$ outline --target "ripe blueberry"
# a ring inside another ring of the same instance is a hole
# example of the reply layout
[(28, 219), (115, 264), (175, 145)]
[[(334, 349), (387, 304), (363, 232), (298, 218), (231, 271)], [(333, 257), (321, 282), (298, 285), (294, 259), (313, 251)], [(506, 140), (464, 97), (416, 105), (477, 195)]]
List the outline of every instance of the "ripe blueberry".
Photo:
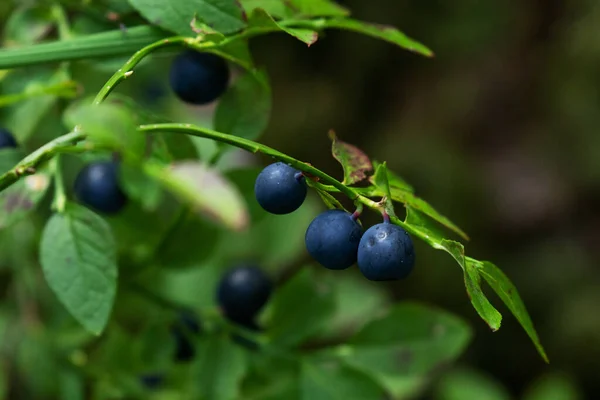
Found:
[(387, 222), (384, 222), (373, 226), (366, 231), (360, 241), (358, 252), (358, 265), (360, 270), (367, 279), (375, 281), (382, 281), (402, 279), (408, 276), (412, 270), (414, 265), (415, 259), (414, 247), (411, 239), (407, 232), (402, 228)]
[(151, 390), (154, 390), (158, 388), (162, 385), (164, 380), (164, 376), (162, 374), (158, 373), (149, 373), (151, 374), (147, 374), (140, 376), (140, 383), (145, 387)]
[(0, 128), (0, 149), (5, 148), (15, 148), (17, 147), (17, 143), (14, 137), (11, 132), (3, 128)]
[(170, 84), (173, 91), (179, 98), (185, 102), (198, 105), (210, 103), (222, 95), (225, 91), (228, 85), (230, 73), (229, 68), (225, 60), (213, 54), (188, 50), (178, 55), (173, 62), (170, 71)]
[(178, 322), (171, 328), (171, 332), (175, 340), (175, 347), (174, 360), (180, 362), (187, 362), (192, 360), (195, 355), (195, 348), (194, 343), (190, 340), (191, 334), (199, 334), (201, 330), (200, 322), (194, 314), (190, 312), (182, 312)]
[(337, 270), (345, 269), (356, 263), (359, 243), (363, 232), (361, 227), (349, 212), (341, 210), (329, 210), (320, 214), (312, 221), (307, 230), (305, 236), (305, 242), (307, 250), (313, 259), (328, 269)]
[(253, 326), (256, 315), (266, 303), (272, 291), (272, 283), (266, 274), (260, 268), (253, 266), (240, 266), (230, 270), (222, 277), (217, 290), (217, 301), (226, 317), (233, 322), (245, 326)]
[(258, 202), (265, 210), (273, 214), (287, 214), (292, 212), (299, 208), (305, 200), (307, 193), (307, 188), (299, 171), (282, 162), (278, 162), (265, 167), (258, 176), (255, 183), (255, 195)]
[(127, 198), (119, 186), (118, 177), (118, 164), (108, 161), (101, 161), (88, 164), (78, 174), (75, 181), (74, 188), (75, 195), (81, 203), (99, 212), (106, 214), (114, 214), (119, 212), (127, 203)]

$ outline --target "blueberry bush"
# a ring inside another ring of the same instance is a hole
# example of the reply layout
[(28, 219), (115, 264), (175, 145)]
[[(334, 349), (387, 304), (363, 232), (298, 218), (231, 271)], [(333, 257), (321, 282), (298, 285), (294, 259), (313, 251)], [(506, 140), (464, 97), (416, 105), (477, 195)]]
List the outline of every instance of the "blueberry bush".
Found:
[[(544, 360), (548, 360), (517, 289), (497, 265), (465, 255), (466, 233), (419, 196), (400, 175), (356, 147), (339, 139), (333, 131), (314, 147), (328, 145), (343, 171), (341, 179), (258, 141), (269, 123), (272, 104), (268, 73), (253, 60), (249, 45), (254, 37), (274, 33), (289, 35), (310, 47), (332, 28), (366, 35), (428, 58), (434, 53), (395, 28), (361, 21), (333, 0), (135, 0), (86, 3), (65, 1), (15, 7), (6, 23), (4, 48), (0, 52), (2, 79), (0, 149), (0, 263), (5, 279), (0, 315), (0, 394), (9, 398), (112, 399), (405, 399), (419, 394), (438, 370), (459, 357), (470, 343), (471, 329), (459, 316), (416, 302), (391, 302), (381, 281), (408, 279), (413, 268), (422, 268), (412, 241), (422, 241), (456, 260), (474, 310), (494, 332), (500, 328), (502, 316), (482, 290), (486, 283), (519, 322)], [(367, 213), (376, 214), (382, 223), (364, 227), (361, 217)], [(310, 266), (294, 264), (305, 255), (315, 260)], [(240, 151), (265, 156), (249, 162)], [(354, 264), (362, 274), (352, 274)]]

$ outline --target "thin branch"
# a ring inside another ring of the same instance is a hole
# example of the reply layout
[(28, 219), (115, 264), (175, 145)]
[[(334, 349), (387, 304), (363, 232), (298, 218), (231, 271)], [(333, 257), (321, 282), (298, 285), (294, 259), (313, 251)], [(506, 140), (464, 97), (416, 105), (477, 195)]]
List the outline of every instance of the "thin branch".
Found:
[(85, 138), (82, 132), (71, 132), (55, 139), (47, 143), (26, 157), (10, 170), (0, 177), (0, 192), (18, 181), (23, 176), (34, 174), (43, 163), (48, 161), (57, 154), (65, 151), (70, 152), (70, 149)]

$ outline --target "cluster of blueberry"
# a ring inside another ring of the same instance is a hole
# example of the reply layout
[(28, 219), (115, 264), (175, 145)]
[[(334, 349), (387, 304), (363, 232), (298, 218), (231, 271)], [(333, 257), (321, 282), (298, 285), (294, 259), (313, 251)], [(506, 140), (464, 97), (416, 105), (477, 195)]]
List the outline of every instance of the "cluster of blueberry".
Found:
[[(306, 232), (305, 239), (307, 251), (316, 261), (328, 269), (343, 270), (357, 263), (360, 270), (367, 279), (377, 281), (395, 280), (407, 277), (414, 267), (415, 255), (412, 241), (405, 229), (390, 223), (386, 217), (383, 223), (372, 226), (363, 233), (363, 229), (359, 223), (357, 213), (351, 214), (342, 210), (328, 210), (318, 215), (310, 224)], [(307, 188), (304, 175), (299, 171), (282, 162), (277, 162), (266, 167), (257, 177), (255, 185), (255, 196), (260, 205), (267, 211), (274, 214), (285, 214), (293, 212), (301, 206), (307, 196)]]

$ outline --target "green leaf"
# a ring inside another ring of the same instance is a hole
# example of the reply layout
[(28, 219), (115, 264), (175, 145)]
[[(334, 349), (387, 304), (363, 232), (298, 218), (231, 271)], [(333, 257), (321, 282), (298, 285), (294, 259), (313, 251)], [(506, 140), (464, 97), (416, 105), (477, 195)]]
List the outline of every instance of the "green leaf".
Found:
[(34, 210), (37, 205), (44, 197), (50, 183), (50, 176), (42, 171), (25, 177), (0, 193), (0, 230), (12, 225), (21, 220)]
[(340, 360), (370, 376), (397, 396), (417, 386), (438, 367), (454, 360), (465, 350), (472, 336), (471, 330), (465, 322), (451, 314), (415, 303), (402, 303), (397, 305), (382, 317), (375, 320), (368, 324), (345, 344), (336, 348), (336, 353)]
[(367, 178), (367, 173), (373, 172), (373, 166), (368, 156), (361, 150), (355, 146), (344, 142), (338, 139), (334, 131), (330, 131), (329, 136), (332, 141), (332, 156), (342, 165), (344, 172), (344, 178), (343, 183), (347, 185), (352, 185), (362, 181)]
[(51, 31), (52, 27), (52, 18), (48, 8), (37, 4), (37, 7), (26, 6), (22, 6), (13, 11), (5, 22), (3, 37), (3, 43), (5, 47), (33, 44)]
[(322, 280), (316, 280), (310, 268), (304, 268), (275, 293), (271, 301), (272, 311), (268, 326), (267, 334), (275, 346), (294, 346), (318, 333), (328, 322), (334, 312), (335, 304), (335, 298), (332, 291)]
[(248, 30), (264, 31), (262, 30), (271, 31), (282, 31), (294, 37), (310, 46), (318, 40), (318, 34), (316, 31), (308, 29), (290, 27), (277, 23), (266, 11), (261, 8), (256, 8), (252, 12), (248, 21)]
[(241, 29), (245, 26), (242, 16), (242, 8), (233, 0), (172, 0), (168, 1), (158, 0), (129, 0), (130, 4), (145, 18), (151, 23), (155, 24), (167, 30), (186, 36), (196, 36), (191, 28), (191, 24), (194, 19), (197, 19), (218, 31), (227, 34), (232, 33)]
[(66, 123), (72, 128), (79, 127), (82, 131), (86, 133), (93, 142), (101, 146), (107, 146), (119, 151), (125, 156), (132, 159), (138, 159), (142, 157), (145, 151), (146, 143), (146, 138), (144, 134), (137, 131), (136, 126), (136, 122), (131, 112), (126, 108), (113, 103), (104, 103), (97, 105), (85, 101), (77, 104), (65, 112), (64, 118)]
[(481, 279), (478, 268), (472, 262), (468, 261), (465, 264), (464, 275), (465, 285), (471, 302), (474, 307), (480, 316), (489, 326), (494, 331), (498, 330), (501, 326), (502, 316), (493, 306), (486, 297), (481, 288)]
[(464, 275), (465, 286), (471, 302), (473, 306), (482, 319), (495, 331), (500, 328), (502, 316), (491, 304), (481, 289), (481, 281), (478, 270), (472, 263), (465, 259), (464, 248), (462, 244), (455, 241), (444, 239), (431, 225), (431, 221), (421, 213), (407, 206), (407, 216), (406, 220), (407, 228), (431, 246), (437, 249), (449, 253), (462, 268)]
[(375, 185), (379, 190), (383, 196), (385, 196), (388, 200), (388, 202), (391, 202), (392, 198), (389, 185), (387, 170), (387, 166), (385, 162), (380, 164), (379, 164), (373, 176), (373, 181)]
[(288, 0), (289, 7), (296, 11), (297, 16), (310, 17), (343, 17), (349, 15), (349, 11), (335, 2), (330, 0)]
[(58, 380), (60, 367), (61, 363), (57, 356), (57, 352), (53, 342), (49, 336), (45, 334), (45, 330), (41, 332), (38, 330), (24, 330), (19, 333), (18, 341), (13, 346), (14, 358), (12, 371), (19, 375), (20, 384), (27, 388), (30, 398), (52, 398), (58, 388)]
[(325, 400), (370, 399), (379, 399), (384, 397), (384, 391), (374, 380), (364, 373), (335, 362), (329, 361), (324, 362), (312, 361), (303, 361), (301, 370), (300, 381), (301, 400)]
[(466, 263), (473, 263), (478, 269), (479, 273), (506, 305), (522, 326), (534, 344), (542, 358), (547, 362), (549, 362), (548, 358), (535, 329), (532, 321), (520, 296), (517, 289), (507, 276), (493, 263), (486, 261), (480, 262), (468, 258)]
[[(13, 132), (18, 142), (24, 142), (36, 132), (41, 120), (46, 116), (58, 100), (57, 94), (49, 94), (41, 96), (33, 96), (29, 97), (28, 93), (40, 91), (45, 87), (57, 85), (63, 85), (67, 82), (70, 82), (70, 77), (66, 68), (60, 68), (56, 71), (52, 71), (45, 68), (30, 68), (21, 70), (11, 71), (7, 77), (2, 83), (2, 88), (5, 93), (22, 93), (29, 98), (25, 99), (18, 99), (19, 103), (13, 105), (7, 108), (7, 114), (4, 121), (4, 126)], [(1, 59), (2, 50), (0, 50), (0, 61)]]
[[(34, 210), (36, 206), (43, 198), (50, 184), (50, 176), (43, 172), (37, 172), (36, 174), (27, 176), (22, 179), (0, 193), (0, 231), (21, 220)], [(23, 157), (23, 152), (18, 149), (6, 148), (0, 150), (0, 174), (12, 169)]]
[[(388, 179), (389, 186), (413, 193), (414, 192), (414, 188), (400, 176), (392, 171), (388, 169), (387, 171)], [(375, 160), (374, 159), (372, 163), (374, 169), (377, 169), (381, 163)], [(374, 176), (369, 177), (369, 181), (374, 184)]]
[(333, 1), (327, 0), (239, 0), (247, 14), (251, 14), (255, 10), (259, 8), (265, 10), (268, 14), (281, 19), (298, 19), (314, 17), (343, 17), (349, 15), (349, 11)]
[(454, 360), (465, 350), (472, 334), (468, 324), (451, 314), (415, 303), (402, 303), (397, 305), (384, 315), (368, 324), (345, 344), (338, 347), (336, 353), (340, 360), (370, 376), (396, 395), (407, 388), (410, 381), (417, 382), (431, 373), (438, 367)]
[(67, 80), (56, 84), (40, 85), (35, 85), (20, 93), (8, 94), (0, 96), (0, 107), (3, 107), (37, 97), (48, 96), (53, 96), (56, 98), (64, 98), (68, 99), (73, 98), (77, 95), (78, 84), (74, 81)]
[(230, 182), (236, 186), (242, 195), (248, 208), (250, 219), (252, 224), (255, 225), (270, 214), (264, 210), (256, 200), (254, 189), (256, 178), (262, 170), (262, 168), (246, 168), (237, 168), (225, 172), (225, 175)]
[(243, 38), (241, 39), (233, 40), (219, 45), (219, 47), (208, 49), (206, 51), (213, 53), (239, 65), (249, 71), (254, 70), (254, 64), (251, 53), (249, 49), (248, 40)]
[(359, 276), (352, 274), (343, 274), (336, 276), (335, 291), (336, 310), (335, 315), (331, 318), (324, 331), (319, 337), (322, 337), (334, 340), (344, 337), (362, 327), (371, 320), (373, 316), (386, 310), (390, 307), (390, 298), (389, 294), (370, 282)]
[(510, 400), (511, 397), (506, 388), (499, 382), (483, 373), (469, 369), (457, 369), (445, 374), (436, 388), (434, 400)]
[(283, 18), (292, 17), (294, 13), (292, 8), (289, 5), (286, 0), (239, 0), (247, 15), (251, 15), (254, 10), (259, 8), (263, 10), (270, 15), (276, 18)]
[(122, 162), (119, 167), (119, 180), (120, 184), (128, 198), (137, 200), (145, 211), (153, 211), (158, 208), (163, 197), (164, 193), (160, 184), (146, 175), (137, 167)]
[(196, 211), (217, 223), (225, 225), (226, 228), (238, 231), (244, 230), (250, 221), (247, 208), (243, 198), (235, 186), (217, 171), (197, 162), (191, 161), (174, 162), (169, 168), (153, 162), (148, 162), (143, 165), (144, 171)]
[(220, 100), (215, 113), (215, 129), (222, 132), (253, 140), (259, 137), (264, 131), (268, 125), (271, 111), (271, 92), (267, 74), (263, 71), (257, 71), (255, 72), (248, 72), (241, 76), (236, 81), (227, 91)]
[(482, 319), (487, 323), (490, 328), (494, 331), (498, 330), (501, 326), (502, 316), (489, 301), (483, 292), (481, 286), (481, 279), (478, 268), (468, 259), (465, 260), (464, 253), (464, 248), (461, 243), (445, 240), (441, 242), (464, 270), (464, 280), (468, 295), (473, 306)]
[[(165, 268), (188, 268), (197, 266), (202, 264), (207, 258), (211, 257), (220, 238), (220, 230), (212, 224), (208, 224), (194, 215), (184, 212), (177, 225), (167, 231), (161, 245), (156, 251), (158, 263)], [(193, 240), (190, 238), (198, 238), (198, 240)]]
[(213, 336), (199, 343), (197, 349), (197, 362), (194, 363), (193, 367), (194, 380), (198, 386), (196, 389), (200, 397), (193, 396), (199, 398), (215, 400), (230, 400), (237, 399), (240, 391), (241, 382), (246, 373), (247, 367), (247, 362), (243, 351), (241, 347), (236, 345), (226, 336), (220, 337)]
[(108, 224), (100, 217), (84, 207), (73, 204), (68, 204), (63, 214), (54, 214), (47, 223), (42, 235), (40, 253), (40, 260), (45, 277), (50, 287), (67, 310), (88, 330), (97, 335), (102, 332), (109, 318), (114, 300), (117, 286), (117, 273), (116, 246)]
[(468, 235), (460, 228), (446, 217), (442, 215), (428, 203), (412, 193), (395, 187), (390, 187), (391, 194), (391, 198), (395, 201), (403, 203), (407, 206), (419, 211), (424, 214), (453, 231), (466, 240), (469, 240)]
[(330, 209), (336, 209), (345, 210), (344, 206), (332, 195), (328, 192), (317, 188), (315, 186), (315, 189), (322, 200), (326, 206)]
[(410, 38), (395, 28), (390, 26), (369, 23), (347, 18), (343, 19), (330, 19), (323, 22), (323, 28), (335, 28), (352, 31), (386, 41), (413, 52), (429, 57), (433, 56), (432, 51), (422, 44)]

